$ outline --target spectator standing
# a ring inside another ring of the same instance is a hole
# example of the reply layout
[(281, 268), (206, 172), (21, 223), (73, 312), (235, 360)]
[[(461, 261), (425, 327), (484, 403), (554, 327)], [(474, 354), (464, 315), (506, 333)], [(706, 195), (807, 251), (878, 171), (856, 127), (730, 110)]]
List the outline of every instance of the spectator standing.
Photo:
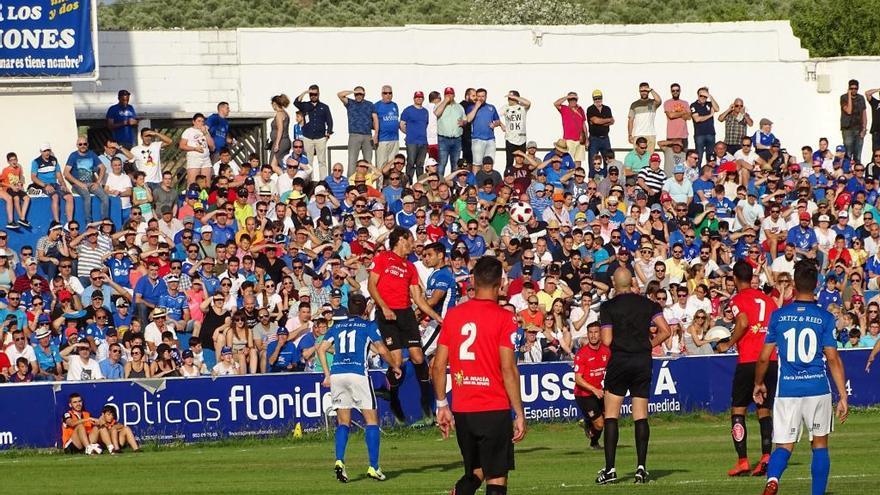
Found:
[(206, 118), (206, 124), (210, 134), (215, 144), (215, 149), (218, 156), (221, 149), (233, 147), (234, 140), (230, 134), (230, 129), (228, 119), (230, 113), (229, 102), (221, 101), (217, 106), (217, 111)]
[(628, 143), (635, 145), (638, 137), (645, 137), (647, 144), (647, 149), (653, 152), (657, 143), (655, 125), (656, 111), (661, 104), (661, 96), (646, 82), (642, 82), (639, 86), (639, 99), (631, 103), (628, 118)]
[(444, 90), (444, 98), (435, 106), (434, 113), (437, 118), (438, 146), (438, 173), (440, 177), (445, 176), (447, 160), (450, 165), (450, 169), (454, 167), (461, 155), (462, 149), (462, 135), (467, 122), (463, 106), (455, 101), (455, 92), (453, 88), (447, 86)]
[(126, 148), (129, 149), (136, 144), (137, 125), (139, 121), (137, 113), (134, 107), (130, 105), (130, 92), (124, 89), (118, 92), (118, 103), (115, 104), (108, 108), (106, 115), (107, 127), (111, 132), (114, 140)]
[(514, 158), (513, 153), (518, 150), (524, 152), (526, 151), (526, 142), (527, 138), (526, 121), (527, 113), (531, 106), (531, 101), (521, 97), (519, 92), (515, 90), (510, 90), (507, 95), (507, 104), (502, 109), (501, 113), (504, 120), (506, 160), (505, 171), (509, 171), (513, 168)]
[(271, 100), (272, 108), (275, 114), (271, 128), (270, 137), (270, 148), (272, 155), (270, 164), (273, 169), (280, 167), (291, 148), (291, 142), (289, 129), (290, 123), (290, 117), (286, 109), (290, 103), (289, 97), (284, 94), (274, 96)]
[(596, 89), (592, 93), (593, 104), (587, 108), (586, 114), (588, 122), (589, 142), (589, 158), (612, 149), (609, 136), (610, 126), (614, 124), (614, 119), (610, 107), (603, 105), (603, 94), (601, 90)]
[[(461, 138), (462, 152), (462, 156), (469, 165), (474, 162), (472, 151), (472, 126), (469, 120), (465, 119), (466, 123), (463, 126), (463, 132)], [(469, 107), (476, 100), (476, 89), (472, 88), (467, 88), (465, 92), (464, 99), (459, 103), (465, 111), (467, 113)]]
[[(872, 124), (870, 130), (872, 138), (872, 151), (876, 152), (876, 151), (880, 150), (880, 100), (875, 95), (880, 92), (880, 88), (875, 88), (873, 89), (868, 89), (865, 93), (865, 97), (871, 109), (871, 118)], [(875, 161), (877, 161), (875, 156)]]
[[(54, 221), (60, 223), (59, 201), (62, 196), (65, 202), (65, 210), (67, 221), (73, 221), (74, 206), (73, 197), (66, 187), (61, 169), (49, 143), (44, 143), (39, 147), (40, 155), (31, 162), (31, 186), (36, 188), (46, 195), (52, 197), (51, 206)], [(77, 150), (88, 150), (88, 142), (84, 136), (77, 139)], [(8, 225), (7, 228), (14, 228)]]
[(702, 163), (703, 156), (705, 155), (707, 163), (710, 161), (710, 155), (715, 144), (715, 139), (714, 116), (719, 108), (717, 102), (711, 96), (707, 87), (700, 87), (697, 93), (697, 100), (690, 105), (691, 119), (693, 120), (694, 134), (695, 139), (694, 143), (698, 158), (698, 165)]
[(422, 175), (428, 147), (427, 132), (429, 113), (428, 109), (423, 106), (425, 96), (422, 91), (416, 91), (413, 96), (413, 105), (406, 107), (400, 116), (399, 126), (401, 131), (405, 134), (406, 154), (406, 174), (410, 182)]
[(718, 121), (725, 123), (725, 136), (724, 143), (726, 144), (728, 152), (735, 155), (742, 147), (742, 139), (748, 136), (748, 127), (753, 126), (753, 120), (746, 110), (742, 98), (736, 98), (727, 109), (718, 116)]
[[(585, 147), (588, 137), (587, 117), (583, 108), (578, 105), (578, 97), (577, 93), (572, 91), (565, 96), (558, 99), (553, 103), (558, 112), (559, 111), (562, 121), (563, 134), (562, 138), (566, 141), (568, 152), (574, 160), (577, 167), (580, 167), (585, 155)], [(562, 106), (565, 101), (566, 105)]]
[(865, 97), (858, 94), (859, 82), (852, 78), (848, 83), (848, 91), (840, 97), (841, 114), (840, 117), (840, 127), (843, 141), (846, 151), (850, 158), (861, 163), (861, 155), (863, 143), (867, 127), (867, 109)]
[(216, 147), (205, 123), (205, 119), (204, 115), (200, 113), (195, 113), (191, 120), (192, 126), (186, 129), (181, 136), (178, 146), (180, 150), (186, 153), (186, 161), (187, 183), (188, 185), (196, 182), (196, 177), (202, 175), (209, 179), (211, 178), (212, 166), (210, 158), (211, 151)]
[(427, 155), (433, 162), (436, 167), (436, 162), (439, 157), (438, 134), (438, 126), (437, 117), (434, 111), (441, 100), (439, 91), (431, 91), (428, 95), (428, 102), (423, 105), (429, 111), (427, 130), (427, 140), (428, 144)]
[(376, 158), (376, 165), (380, 167), (392, 159), (397, 152), (399, 147), (399, 109), (396, 103), (392, 101), (393, 95), (393, 91), (392, 87), (388, 85), (384, 85), (381, 90), (381, 100), (374, 104), (374, 110), (378, 123)]
[[(313, 168), (313, 179), (317, 181), (329, 174), (327, 154), (327, 143), (329, 138), (333, 133), (333, 121), (329, 106), (320, 101), (319, 85), (313, 84), (305, 91), (296, 97), (294, 104), (296, 108), (302, 112), (305, 122), (303, 129), (303, 140), (306, 153)], [(308, 93), (309, 101), (305, 102), (301, 100)]]
[(471, 145), (472, 163), (482, 163), (483, 158), (488, 156), (494, 158), (496, 150), (494, 128), (499, 127), (504, 128), (495, 106), (486, 102), (487, 92), (486, 88), (478, 88), (476, 92), (475, 100), (470, 106), (465, 108), (467, 112), (467, 119), (471, 124)]
[[(87, 142), (85, 136), (80, 136), (77, 141), (77, 150), (70, 154), (64, 167), (64, 176), (70, 183), (74, 191), (80, 196), (82, 200), (86, 223), (92, 223), (92, 194), (100, 200), (100, 219), (109, 217), (109, 199), (102, 185), (105, 179), (106, 169), (95, 153), (87, 148), (80, 145), (79, 143)], [(108, 142), (108, 148), (112, 149), (113, 142)]]
[(145, 174), (145, 182), (152, 189), (157, 188), (161, 182), (162, 177), (161, 156), (161, 150), (172, 144), (171, 138), (150, 128), (146, 127), (141, 130), (141, 144), (130, 149), (137, 169)]
[(686, 101), (680, 99), (681, 89), (679, 83), (674, 83), (670, 86), (671, 98), (664, 103), (664, 109), (667, 119), (667, 140), (676, 139), (680, 139), (684, 149), (687, 149), (689, 144), (688, 137), (687, 120), (691, 120), (691, 113), (689, 110), (689, 106)]
[[(372, 163), (373, 144), (378, 143), (378, 134), (379, 130), (378, 117), (373, 103), (365, 99), (365, 89), (361, 86), (357, 86), (352, 90), (341, 91), (336, 95), (346, 108), (348, 120), (348, 170), (347, 175), (355, 174), (355, 166), (358, 160), (358, 156), (362, 155), (364, 160)], [(348, 98), (351, 94), (355, 98)]]

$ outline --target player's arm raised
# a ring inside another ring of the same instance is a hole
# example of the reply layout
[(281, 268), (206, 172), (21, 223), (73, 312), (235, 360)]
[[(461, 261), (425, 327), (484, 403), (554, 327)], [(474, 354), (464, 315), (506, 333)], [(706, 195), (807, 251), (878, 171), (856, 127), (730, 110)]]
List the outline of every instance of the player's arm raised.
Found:
[(659, 345), (668, 339), (671, 335), (671, 329), (662, 314), (656, 315), (652, 321), (657, 328), (656, 334), (652, 337), (651, 342), (652, 348)]
[(522, 404), (520, 385), (520, 377), (516, 363), (516, 357), (513, 349), (505, 346), (499, 346), (499, 353), (503, 382), (507, 395), (515, 414), (513, 426), (513, 442), (518, 444), (524, 437), (527, 429), (525, 421), (523, 403)]
[[(754, 388), (753, 393), (753, 398), (756, 404), (763, 404), (767, 394), (767, 389), (764, 383), (764, 379), (769, 366), (771, 356), (776, 346), (776, 343), (765, 343), (759, 357), (756, 363)], [(742, 313), (738, 316), (744, 316)]]
[(838, 419), (841, 423), (845, 422), (848, 416), (848, 393), (846, 389), (846, 381), (844, 367), (840, 358), (838, 351), (836, 347), (831, 347), (825, 346), (824, 353), (827, 365), (838, 392), (839, 400), (836, 408), (836, 412)]
[(725, 353), (743, 337), (748, 327), (748, 317), (745, 313), (741, 312), (736, 316), (734, 330), (728, 342), (720, 342), (716, 345), (715, 352), (718, 353)]
[(443, 344), (438, 344), (436, 348), (432, 364), (431, 376), (435, 394), (436, 404), (436, 421), (444, 439), (448, 438), (450, 432), (454, 427), (454, 420), (446, 396), (447, 373), (448, 357), (448, 347)]
[(433, 309), (428, 303), (425, 298), (421, 286), (417, 285), (410, 285), (410, 294), (413, 301), (422, 312), (428, 315), (439, 324), (442, 324), (442, 318)]

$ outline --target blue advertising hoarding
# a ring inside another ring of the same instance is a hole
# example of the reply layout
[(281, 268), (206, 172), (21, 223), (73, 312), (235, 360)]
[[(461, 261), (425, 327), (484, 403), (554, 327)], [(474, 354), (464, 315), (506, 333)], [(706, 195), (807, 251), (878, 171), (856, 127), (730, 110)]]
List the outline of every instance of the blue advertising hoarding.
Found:
[(93, 80), (97, 78), (97, 28), (95, 0), (0, 0), (0, 82), (55, 79), (72, 80)]
[[(166, 443), (176, 441), (192, 442), (230, 437), (290, 434), (298, 422), (305, 431), (323, 429), (330, 406), (329, 390), (321, 387), (323, 375), (312, 373), (297, 373), (231, 377), (71, 383), (12, 385), (0, 387), (0, 449), (19, 447), (54, 447), (60, 442), (61, 419), (66, 409), (69, 395), (74, 392), (82, 394), (87, 410), (96, 415), (105, 404), (116, 406), (120, 422), (131, 426), (138, 438)], [(736, 363), (736, 356), (708, 356), (655, 361), (649, 409), (651, 413), (681, 413), (700, 410), (721, 413), (729, 408), (732, 378)], [(520, 365), (522, 396), (528, 421), (569, 421), (580, 418), (571, 393), (575, 378), (570, 362)], [(845, 367), (850, 406), (880, 405), (880, 385), (876, 376), (864, 373), (868, 350), (855, 350), (841, 353)], [(418, 386), (411, 369), (402, 386), (403, 407), (410, 421), (419, 419)], [(380, 416), (386, 425), (393, 421), (387, 402), (379, 400)], [(384, 374), (377, 371), (370, 374), (376, 386), (384, 382)]]

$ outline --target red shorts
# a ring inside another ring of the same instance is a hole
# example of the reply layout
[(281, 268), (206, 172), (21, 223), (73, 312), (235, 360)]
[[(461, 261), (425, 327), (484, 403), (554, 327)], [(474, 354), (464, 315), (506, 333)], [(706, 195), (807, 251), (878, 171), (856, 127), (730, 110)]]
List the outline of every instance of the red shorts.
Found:
[[(779, 241), (776, 246), (777, 252), (778, 253), (779, 253), (785, 249), (786, 243), (785, 241)], [(769, 242), (766, 240), (761, 243), (764, 252), (766, 253), (770, 251), (770, 247)]]

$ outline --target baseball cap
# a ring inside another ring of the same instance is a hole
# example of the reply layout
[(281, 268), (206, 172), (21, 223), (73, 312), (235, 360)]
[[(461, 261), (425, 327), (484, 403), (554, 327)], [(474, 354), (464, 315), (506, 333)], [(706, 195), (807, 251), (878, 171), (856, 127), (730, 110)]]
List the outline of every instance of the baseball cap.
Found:
[(799, 220), (811, 220), (811, 215), (807, 212), (806, 211), (802, 211), (799, 215)]
[(289, 335), (289, 331), (283, 326), (279, 326), (276, 332), (276, 335)]
[(194, 223), (194, 218), (191, 216), (185, 216), (183, 219), (183, 223), (184, 225), (188, 223)]
[(424, 93), (421, 91), (415, 91), (413, 97), (416, 98), (420, 98), (418, 97), (424, 98)]
[(180, 281), (179, 277), (175, 275), (167, 275), (165, 278), (165, 282), (168, 283), (172, 283), (172, 282), (176, 283)]
[(221, 351), (221, 355), (232, 355), (232, 351), (231, 347), (225, 346), (224, 346)]
[(238, 197), (241, 198), (245, 198), (248, 196), (248, 192), (246, 188), (244, 187), (239, 187), (236, 191)]
[(171, 207), (166, 205), (161, 208), (161, 214), (163, 215), (167, 214), (171, 214), (173, 211)]
[(71, 300), (72, 298), (72, 294), (69, 290), (65, 289), (62, 289), (58, 291), (57, 296), (59, 301)]
[(51, 150), (51, 146), (50, 143), (46, 142), (45, 142), (40, 145), (39, 150), (41, 152), (49, 150)]
[(588, 219), (587, 218), (586, 214), (582, 212), (577, 212), (579, 213), (576, 213), (574, 218), (575, 222), (580, 221), (585, 221)]
[(617, 197), (615, 196), (609, 196), (606, 200), (606, 202), (610, 205), (615, 205), (619, 202)]
[(49, 315), (45, 314), (40, 314), (37, 320), (38, 325), (42, 325), (49, 324), (51, 320), (50, 319)]
[(343, 294), (342, 293), (341, 289), (337, 288), (335, 288), (331, 290), (330, 297), (333, 298), (341, 298)]
[(836, 152), (845, 152), (846, 150), (846, 149), (845, 145), (837, 145), (835, 149)]
[(197, 191), (193, 190), (188, 190), (186, 193), (186, 198), (189, 199), (196, 199), (199, 197), (199, 193)]
[(618, 255), (629, 255), (630, 253), (628, 249), (624, 247), (621, 247), (617, 252)]
[(603, 96), (602, 90), (596, 89), (592, 92), (592, 97), (595, 98), (602, 98)]
[(651, 205), (650, 210), (653, 211), (657, 211), (662, 212), (663, 210), (661, 205), (654, 203), (656, 204)]
[(627, 217), (625, 221), (624, 220), (624, 225), (636, 225), (636, 220), (632, 217)]
[(203, 203), (201, 202), (195, 202), (193, 205), (193, 207), (194, 211), (203, 210), (205, 210), (206, 209)]
[(588, 204), (589, 202), (589, 200), (587, 196), (583, 194), (579, 196), (577, 200), (578, 202), (578, 204)]
[(322, 185), (317, 185), (314, 190), (313, 195), (327, 195), (327, 189)]
[(254, 185), (255, 183), (255, 181), (253, 177), (247, 177), (244, 182), (245, 185)]
[(674, 166), (673, 171), (674, 174), (681, 174), (685, 173), (686, 169), (684, 165), (682, 164), (678, 164)]
[(128, 307), (130, 306), (129, 302), (125, 299), (121, 297), (116, 300), (115, 305), (117, 308)]
[(564, 194), (560, 192), (557, 192), (553, 194), (553, 198), (552, 198), (554, 202), (559, 201), (564, 201)]
[(830, 219), (828, 215), (823, 215), (825, 214), (818, 216), (818, 222), (829, 222), (830, 224)]
[(192, 350), (188, 349), (183, 351), (182, 356), (183, 359), (190, 358), (194, 358), (194, 354)]
[(604, 216), (606, 217), (610, 217), (611, 215), (608, 209), (604, 209), (600, 210), (599, 215), (600, 217)]
[(410, 203), (414, 203), (414, 199), (413, 196), (409, 195), (407, 195), (402, 198), (402, 203), (406, 204)]
[(651, 162), (660, 162), (661, 160), (660, 155), (657, 153), (652, 153), (649, 160)]
[(660, 196), (660, 201), (661, 203), (665, 202), (672, 201), (672, 197), (671, 196), (667, 191), (663, 191)]
[(128, 90), (122, 89), (118, 91), (118, 97), (129, 96), (130, 96), (131, 93)]
[(431, 157), (429, 157), (425, 159), (424, 165), (425, 167), (438, 165), (438, 161)]
[(536, 148), (538, 147), (536, 142), (534, 141), (528, 141), (526, 145), (526, 149), (532, 148)]
[(259, 187), (258, 192), (259, 195), (271, 195), (271, 188), (268, 186), (264, 185)]
[(760, 126), (769, 125), (773, 125), (773, 122), (770, 120), (766, 118), (762, 118), (761, 120), (760, 118), (759, 124)]
[(456, 223), (451, 223), (448, 228), (447, 233), (453, 233), (457, 234), (461, 232), (461, 228), (460, 224)]
[[(200, 233), (204, 233), (213, 232), (213, 228), (209, 225), (203, 225), (200, 229)], [(220, 213), (218, 210), (218, 214)]]
[(308, 288), (306, 287), (301, 287), (298, 291), (298, 297), (310, 297), (310, 292)]
[(470, 197), (466, 199), (466, 204), (476, 204), (478, 203), (477, 198), (473, 197)]
[(839, 212), (837, 216), (839, 218), (848, 218), (849, 216), (847, 211), (843, 210)]
[(789, 166), (789, 171), (800, 171), (801, 169), (799, 165), (800, 164), (795, 163), (790, 165)]
[(450, 94), (454, 95), (455, 93), (455, 92), (454, 88), (450, 87), (446, 87), (444, 90), (444, 95), (450, 95)]

